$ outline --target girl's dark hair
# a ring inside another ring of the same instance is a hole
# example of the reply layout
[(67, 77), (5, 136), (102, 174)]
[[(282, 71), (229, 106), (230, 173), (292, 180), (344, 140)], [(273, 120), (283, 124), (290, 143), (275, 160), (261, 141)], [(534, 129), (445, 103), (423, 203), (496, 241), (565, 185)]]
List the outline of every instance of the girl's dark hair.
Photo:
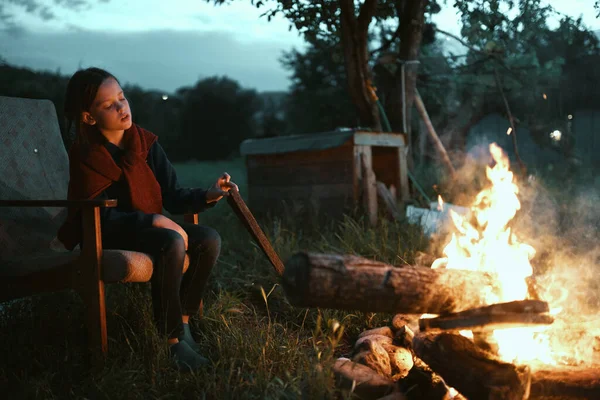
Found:
[(72, 125), (75, 124), (76, 134), (76, 140), (88, 141), (84, 134), (85, 128), (84, 124), (81, 118), (83, 112), (89, 111), (97, 93), (99, 87), (107, 78), (112, 78), (119, 82), (115, 76), (105, 70), (94, 67), (76, 71), (68, 82), (66, 91), (64, 107), (64, 114), (67, 120), (67, 137), (70, 136)]

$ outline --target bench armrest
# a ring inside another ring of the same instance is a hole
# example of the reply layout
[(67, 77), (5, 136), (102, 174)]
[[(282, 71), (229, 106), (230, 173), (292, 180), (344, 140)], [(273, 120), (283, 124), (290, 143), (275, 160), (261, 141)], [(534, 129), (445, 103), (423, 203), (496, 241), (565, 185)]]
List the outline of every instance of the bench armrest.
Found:
[(82, 208), (105, 207), (117, 207), (117, 199), (111, 199), (103, 200), (93, 199), (91, 200), (0, 200), (0, 207), (75, 207)]

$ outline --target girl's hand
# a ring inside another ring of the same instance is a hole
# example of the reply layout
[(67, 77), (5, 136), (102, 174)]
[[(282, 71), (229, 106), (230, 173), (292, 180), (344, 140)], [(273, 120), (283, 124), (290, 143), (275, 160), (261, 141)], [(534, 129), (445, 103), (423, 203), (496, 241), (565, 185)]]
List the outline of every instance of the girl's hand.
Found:
[(206, 199), (207, 203), (215, 202), (220, 200), (224, 196), (228, 196), (231, 189), (239, 190), (236, 184), (230, 181), (231, 177), (228, 173), (224, 172), (222, 176), (218, 178), (217, 182), (212, 186), (208, 190), (206, 194)]
[(157, 228), (161, 228), (173, 230), (180, 234), (184, 241), (185, 247), (186, 252), (188, 248), (188, 237), (187, 233), (183, 229), (183, 228), (176, 223), (170, 219), (161, 214), (154, 214), (152, 222), (152, 226)]

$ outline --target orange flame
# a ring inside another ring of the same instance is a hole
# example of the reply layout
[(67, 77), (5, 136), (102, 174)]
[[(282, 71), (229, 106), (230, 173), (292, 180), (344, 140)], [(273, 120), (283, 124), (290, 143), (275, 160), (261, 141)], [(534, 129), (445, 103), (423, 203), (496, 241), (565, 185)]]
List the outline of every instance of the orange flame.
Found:
[[(496, 165), (486, 167), (486, 175), (491, 185), (479, 193), (471, 207), (472, 221), (450, 210), (450, 214), (456, 230), (451, 239), (444, 249), (445, 260), (436, 260), (432, 269), (443, 265), (447, 268), (485, 271), (495, 273), (499, 281), (499, 292), (486, 291), (485, 297), (488, 304), (499, 303), (527, 299), (528, 289), (526, 279), (534, 273), (530, 261), (536, 255), (533, 247), (519, 241), (509, 225), (511, 221), (521, 207), (518, 197), (519, 190), (509, 166), (508, 158), (497, 144), (493, 143), (488, 148)], [(537, 335), (533, 328), (513, 328), (494, 331), (494, 337), (498, 344), (500, 357), (510, 362), (537, 361), (552, 363), (547, 337)], [(466, 336), (472, 336), (467, 332), (460, 332)]]

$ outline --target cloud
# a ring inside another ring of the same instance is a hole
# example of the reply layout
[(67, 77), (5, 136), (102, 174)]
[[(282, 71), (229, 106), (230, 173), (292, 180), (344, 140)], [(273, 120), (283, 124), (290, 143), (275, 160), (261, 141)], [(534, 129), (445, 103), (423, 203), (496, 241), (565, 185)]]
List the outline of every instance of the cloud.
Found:
[(218, 75), (225, 75), (240, 82), (242, 86), (262, 91), (273, 90), (286, 90), (289, 84), (287, 71), (282, 68), (278, 60), (284, 50), (290, 50), (289, 45), (273, 40), (255, 40), (237, 41), (231, 33), (216, 31), (205, 32), (164, 30), (134, 33), (103, 33), (88, 31), (81, 27), (71, 26), (69, 31), (60, 33), (39, 33), (27, 32), (4, 41), (0, 32), (0, 55), (10, 64), (41, 70), (61, 70), (63, 74), (70, 74), (80, 67), (99, 66), (111, 71), (123, 82), (137, 84), (147, 89), (156, 89), (171, 92), (180, 87), (193, 85), (199, 78)]
[(214, 22), (212, 17), (208, 15), (204, 14), (197, 14), (190, 17), (193, 19), (199, 21), (204, 24), (209, 24), (213, 22)]
[[(58, 9), (66, 9), (78, 12), (92, 8), (92, 0), (52, 0), (51, 3), (38, 0), (2, 0), (2, 4), (0, 4), (0, 32), (9, 32), (12, 36), (22, 33), (22, 28), (15, 19), (15, 15), (29, 14), (39, 18), (44, 22), (56, 20), (58, 16), (52, 11)], [(97, 2), (107, 3), (111, 0), (97, 0)]]

